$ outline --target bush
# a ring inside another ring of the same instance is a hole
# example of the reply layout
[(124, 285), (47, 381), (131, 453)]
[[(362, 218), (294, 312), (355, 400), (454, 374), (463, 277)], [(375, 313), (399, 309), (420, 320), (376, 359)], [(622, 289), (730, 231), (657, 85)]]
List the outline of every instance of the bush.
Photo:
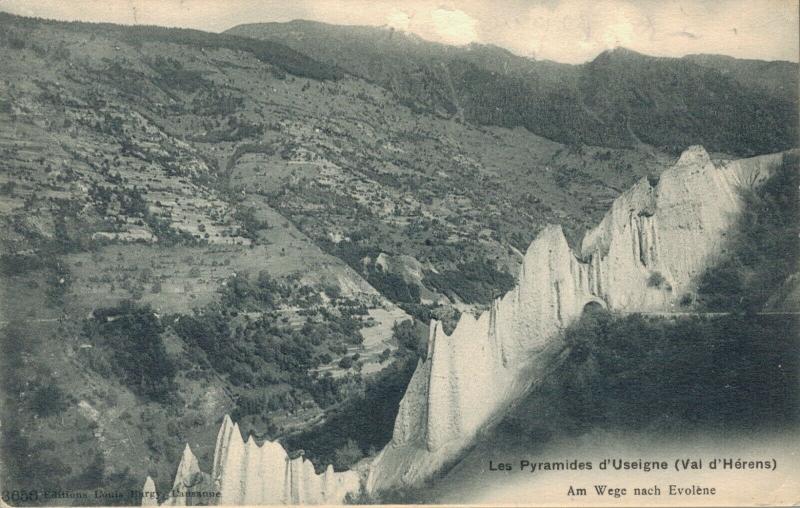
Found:
[(193, 71), (185, 69), (180, 61), (170, 58), (166, 58), (158, 56), (149, 64), (158, 75), (155, 83), (167, 88), (174, 88), (188, 92), (193, 92), (211, 85), (209, 81), (205, 79), (199, 71)]
[(397, 344), (415, 355), (419, 356), (421, 348), (421, 339), (412, 320), (406, 320), (401, 322), (394, 322), (392, 329), (392, 338)]
[(650, 274), (647, 283), (648, 287), (659, 288), (663, 288), (665, 289), (669, 287), (665, 278), (659, 271), (655, 271)]
[[(404, 355), (396, 358), (393, 362), (374, 377), (366, 380), (363, 392), (357, 392), (339, 405), (333, 407), (327, 413), (323, 423), (300, 433), (287, 436), (285, 442), (287, 447), (291, 449), (304, 448), (307, 457), (320, 469), (329, 464), (338, 465), (336, 450), (359, 450), (379, 449), (388, 443), (391, 437), (400, 401), (404, 394), (417, 363), (416, 358), (411, 355)], [(340, 459), (358, 460), (354, 454), (340, 455)], [(351, 440), (355, 442), (356, 448), (347, 443)]]
[(420, 294), (419, 287), (415, 284), (409, 284), (399, 275), (392, 273), (386, 273), (378, 270), (370, 273), (367, 278), (368, 282), (387, 298), (395, 302), (418, 303)]
[(31, 409), (38, 417), (46, 417), (62, 413), (68, 407), (66, 395), (60, 387), (56, 384), (54, 380), (49, 380), (43, 385), (34, 390), (30, 403)]
[(220, 313), (209, 310), (199, 311), (191, 315), (178, 316), (172, 320), (172, 328), (187, 344), (195, 344), (208, 354), (215, 355), (221, 351), (223, 342), (227, 342), (230, 335), (230, 330), (226, 319)]

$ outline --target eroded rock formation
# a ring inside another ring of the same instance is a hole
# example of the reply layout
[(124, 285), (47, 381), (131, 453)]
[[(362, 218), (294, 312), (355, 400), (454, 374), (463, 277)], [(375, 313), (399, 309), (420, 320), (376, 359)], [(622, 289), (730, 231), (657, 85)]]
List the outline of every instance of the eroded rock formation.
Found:
[[(726, 235), (741, 209), (740, 190), (762, 183), (783, 161), (782, 153), (717, 164), (698, 145), (685, 151), (675, 165), (656, 178), (644, 178), (616, 199), (599, 225), (585, 234), (579, 253), (570, 249), (560, 226), (547, 226), (530, 245), (522, 262), (516, 286), (477, 318), (465, 313), (449, 336), (435, 320), (431, 322), (427, 354), (419, 363), (399, 407), (392, 439), (371, 464), (365, 488), (370, 493), (419, 485), (458, 460), (482, 431), (489, 428), (535, 383), (563, 358), (562, 330), (578, 318), (590, 302), (617, 311), (644, 312), (651, 311), (670, 312), (693, 287), (702, 271), (726, 249)], [(316, 475), (312, 464), (301, 457), (290, 459), (280, 444), (268, 441), (259, 447), (251, 437), (245, 443), (236, 424), (226, 416), (218, 436), (210, 482), (222, 494), (217, 504), (341, 503), (347, 494), (361, 491), (360, 476), (355, 472), (334, 473), (330, 465), (323, 475)], [(174, 489), (197, 484), (199, 468), (188, 446), (176, 477)]]
[[(334, 472), (330, 465), (323, 474), (316, 474), (313, 464), (301, 456), (292, 459), (278, 442), (266, 441), (259, 446), (251, 435), (245, 442), (237, 425), (226, 414), (217, 437), (211, 476), (201, 472), (197, 460), (187, 445), (176, 475), (172, 491), (162, 505), (167, 506), (207, 504), (230, 505), (309, 504), (342, 504), (348, 493), (360, 492), (360, 475), (354, 471)], [(144, 489), (146, 493), (156, 491), (152, 480), (148, 477)], [(219, 493), (218, 497), (207, 496), (201, 493)], [(146, 497), (141, 504), (152, 504)]]
[(560, 227), (548, 225), (532, 243), (524, 257), (516, 288), (501, 298), (477, 319), (464, 314), (452, 334), (448, 336), (437, 322), (432, 322), (426, 360), (420, 361), (400, 406), (392, 439), (373, 462), (367, 483), (369, 493), (418, 485), (457, 460), (474, 441), (477, 434), (487, 428), (557, 361), (562, 349), (559, 332), (581, 315), (585, 305), (592, 301), (616, 311), (671, 311), (696, 282), (698, 276), (726, 247), (725, 236), (741, 209), (740, 189), (760, 184), (782, 163), (782, 153), (715, 165), (703, 147), (695, 146), (686, 150), (675, 165), (656, 178), (644, 178), (618, 198), (599, 225), (585, 235), (579, 254), (570, 249)]
[(611, 209), (597, 227), (586, 233), (582, 244), (580, 257), (592, 265), (593, 293), (605, 300), (612, 309), (633, 311), (668, 310), (680, 296), (691, 290), (696, 279), (714, 257), (724, 253), (726, 246), (726, 234), (739, 214), (741, 205), (740, 190), (760, 184), (782, 163), (783, 154), (767, 155), (715, 165), (702, 147), (696, 145), (686, 150), (675, 165), (662, 173), (657, 183), (645, 177), (614, 201)]

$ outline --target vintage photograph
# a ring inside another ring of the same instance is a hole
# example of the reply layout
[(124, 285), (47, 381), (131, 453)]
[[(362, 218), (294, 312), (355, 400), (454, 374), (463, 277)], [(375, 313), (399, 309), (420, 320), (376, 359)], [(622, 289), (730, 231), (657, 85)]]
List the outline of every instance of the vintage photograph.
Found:
[(800, 504), (800, 5), (797, 0), (75, 0), (0, 0), (0, 506), (109, 506), (418, 504), (533, 506), (787, 506)]

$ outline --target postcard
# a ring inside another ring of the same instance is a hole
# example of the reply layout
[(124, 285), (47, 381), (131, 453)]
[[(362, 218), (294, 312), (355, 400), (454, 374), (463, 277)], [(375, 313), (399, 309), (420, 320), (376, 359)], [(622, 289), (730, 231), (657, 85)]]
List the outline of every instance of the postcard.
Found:
[(793, 506), (800, 503), (800, 244), (799, 13), (798, 1), (480, 0), (228, 0), (0, 0), (0, 504), (13, 507), (186, 505), (713, 506)]

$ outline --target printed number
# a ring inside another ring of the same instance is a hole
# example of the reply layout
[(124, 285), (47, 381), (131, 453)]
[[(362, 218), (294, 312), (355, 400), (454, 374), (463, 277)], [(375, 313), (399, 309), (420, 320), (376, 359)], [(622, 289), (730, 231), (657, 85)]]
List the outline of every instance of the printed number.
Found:
[(4, 490), (1, 497), (4, 502), (25, 501), (33, 501), (38, 500), (38, 491), (11, 490), (11, 491)]

